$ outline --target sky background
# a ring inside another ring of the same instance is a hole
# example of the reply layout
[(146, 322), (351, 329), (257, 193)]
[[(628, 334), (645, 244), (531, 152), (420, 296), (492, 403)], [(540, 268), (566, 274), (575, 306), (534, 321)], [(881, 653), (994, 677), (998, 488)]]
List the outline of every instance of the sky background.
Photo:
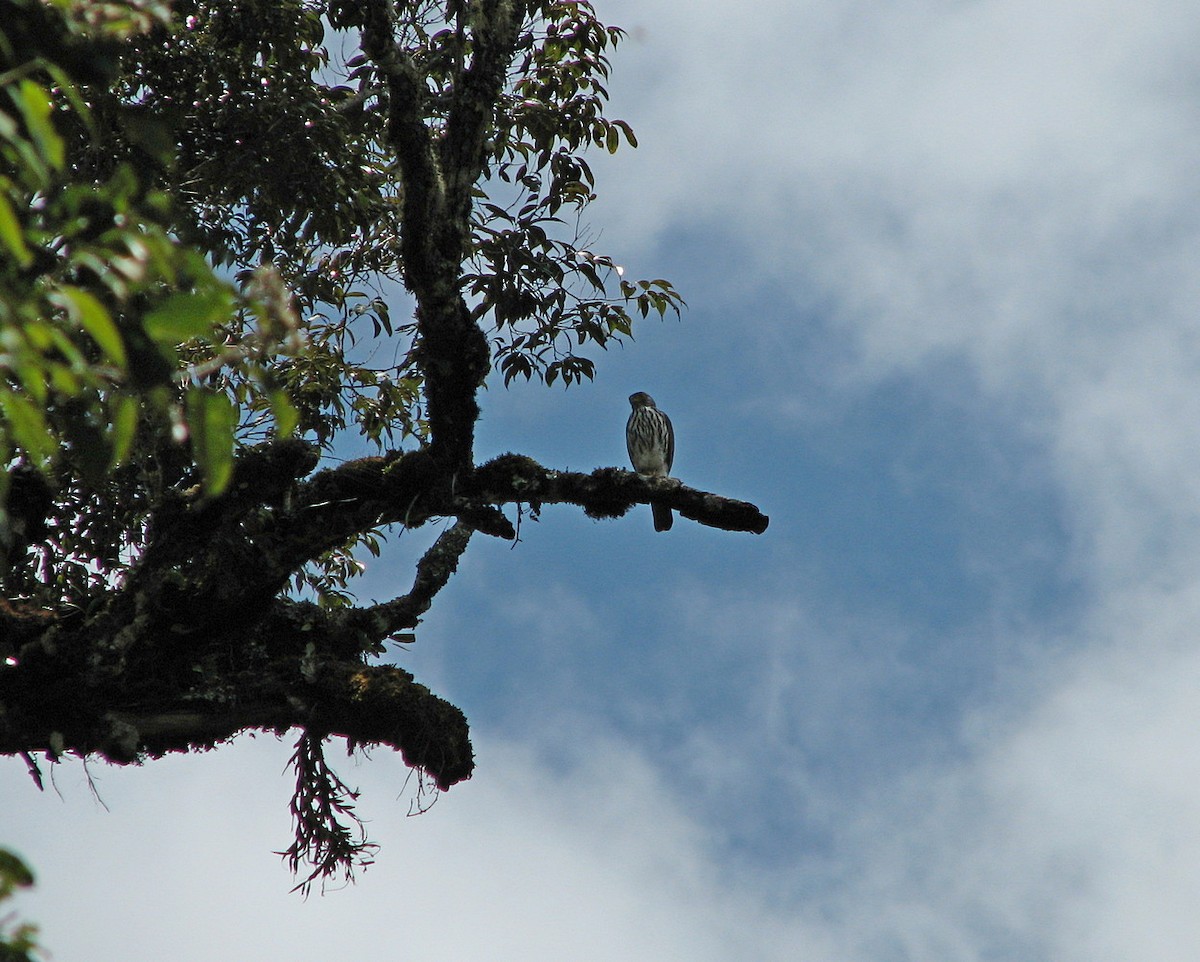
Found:
[[(477, 447), (480, 458), (515, 449), (561, 469), (623, 464), (627, 394), (646, 389), (674, 419), (677, 476), (690, 485), (758, 503), (772, 520), (761, 538), (683, 522), (656, 536), (647, 508), (601, 524), (568, 507), (548, 507), (515, 547), (479, 536), (400, 663), (465, 710), (473, 726), (478, 772), (413, 819), (414, 783), (388, 752), (339, 764), (382, 851), (354, 886), (301, 900), (274, 852), (289, 844), (290, 740), (245, 737), (219, 751), (127, 769), (88, 765), (106, 808), (93, 799), (80, 761), (55, 769), (56, 792), (37, 793), (18, 759), (0, 759), (3, 837), (33, 864), (40, 886), (19, 903), (59, 962), (240, 959), (799, 960), (806, 962), (1191, 962), (1200, 944), (1200, 457), (1200, 19), (1184, 0), (926, 0), (764, 0), (742, 10), (711, 0), (612, 0), (598, 12), (631, 32), (615, 60), (612, 115), (632, 122), (642, 148), (598, 159), (597, 247), (637, 276), (672, 278), (690, 304), (682, 321), (650, 322), (582, 388), (491, 387)], [(362, 595), (383, 599), (408, 589), (413, 562), (435, 532), (400, 536), (368, 571)]]

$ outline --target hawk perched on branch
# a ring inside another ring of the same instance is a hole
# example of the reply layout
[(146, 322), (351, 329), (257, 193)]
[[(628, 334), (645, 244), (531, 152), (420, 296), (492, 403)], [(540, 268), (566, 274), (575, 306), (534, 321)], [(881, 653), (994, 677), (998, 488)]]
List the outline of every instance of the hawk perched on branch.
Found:
[[(632, 410), (626, 426), (627, 449), (635, 471), (640, 475), (654, 477), (668, 477), (672, 466), (674, 451), (674, 431), (669, 417), (658, 409), (653, 398), (644, 392), (636, 392), (629, 397)], [(655, 531), (666, 531), (672, 527), (673, 513), (669, 507), (651, 504)]]

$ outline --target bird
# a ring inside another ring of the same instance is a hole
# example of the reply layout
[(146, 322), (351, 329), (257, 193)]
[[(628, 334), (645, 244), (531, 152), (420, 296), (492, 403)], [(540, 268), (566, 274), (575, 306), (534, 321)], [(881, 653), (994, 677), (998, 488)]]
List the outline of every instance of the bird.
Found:
[[(669, 417), (658, 408), (653, 398), (645, 392), (637, 392), (628, 397), (632, 410), (626, 425), (627, 448), (633, 467), (639, 475), (651, 477), (668, 477), (672, 466), (674, 453), (674, 431)], [(673, 512), (667, 505), (651, 504), (655, 530), (659, 532), (670, 530), (673, 523)]]

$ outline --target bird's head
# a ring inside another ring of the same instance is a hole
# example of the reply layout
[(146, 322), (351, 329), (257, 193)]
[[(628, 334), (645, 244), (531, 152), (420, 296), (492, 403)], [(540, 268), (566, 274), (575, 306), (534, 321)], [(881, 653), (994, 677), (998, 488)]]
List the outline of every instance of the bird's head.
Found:
[(645, 392), (637, 392), (629, 396), (629, 402), (634, 409), (641, 407), (645, 407), (656, 408), (655, 402), (651, 396)]

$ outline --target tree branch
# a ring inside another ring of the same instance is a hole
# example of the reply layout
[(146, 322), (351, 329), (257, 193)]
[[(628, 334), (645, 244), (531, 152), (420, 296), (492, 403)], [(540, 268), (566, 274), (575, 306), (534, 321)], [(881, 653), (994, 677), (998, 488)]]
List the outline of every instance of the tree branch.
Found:
[(514, 454), (504, 454), (481, 466), (473, 477), (470, 490), (475, 497), (490, 503), (528, 503), (536, 507), (547, 503), (570, 503), (582, 507), (588, 516), (596, 518), (620, 518), (636, 504), (662, 504), (677, 510), (681, 516), (711, 527), (760, 534), (769, 526), (769, 519), (755, 505), (691, 488), (672, 478), (648, 479), (630, 471), (614, 468), (600, 468), (588, 474), (547, 469), (530, 458)]
[(477, 0), (469, 6), (471, 26), (471, 62), (461, 73), (454, 87), (446, 133), (441, 145), (442, 165), (446, 175), (447, 210), (463, 228), (462, 249), (465, 253), (474, 188), (480, 177), (485, 163), (485, 144), (488, 131), (493, 126), (496, 105), (500, 100), (508, 66), (516, 48), (520, 29), (525, 17), (526, 4), (517, 0)]
[[(124, 583), (83, 613), (0, 607), (0, 621), (13, 629), (0, 668), (0, 752), (98, 753), (118, 761), (214, 745), (247, 728), (281, 731), (293, 727), (346, 737), (352, 744), (388, 744), (444, 787), (470, 775), (472, 762), (466, 723), (459, 710), (435, 697), (399, 667), (367, 667), (363, 660), (387, 635), (416, 625), (454, 572), (475, 528), (484, 521), (496, 535), (512, 536), (499, 505), (573, 503), (595, 518), (621, 517), (636, 504), (663, 504), (700, 523), (729, 530), (762, 533), (770, 522), (754, 505), (688, 487), (675, 479), (648, 479), (621, 468), (600, 468), (588, 474), (551, 470), (524, 456), (504, 454), (462, 478), (447, 475), (425, 450), (349, 462), (297, 483), (294, 476), (312, 465), (316, 452), (299, 442), (281, 442), (251, 450), (239, 459), (228, 494), (207, 502), (180, 496), (164, 502), (149, 546)], [(396, 522), (416, 527), (436, 516), (461, 519), (442, 533), (419, 562), (411, 590), (391, 601), (366, 608), (331, 611), (278, 597), (288, 577), (307, 562), (367, 529)]]
[(260, 665), (254, 678), (245, 672), (236, 699), (221, 700), (222, 690), (193, 687), (175, 695), (157, 688), (157, 703), (150, 696), (152, 679), (130, 672), (116, 680), (100, 672), (77, 672), (48, 679), (48, 663), (36, 661), (0, 669), (0, 754), (42, 751), (55, 756), (68, 752), (84, 755), (98, 754), (119, 763), (214, 746), (249, 728), (283, 733), (293, 727), (346, 738), (350, 746), (385, 745), (400, 752), (408, 765), (428, 773), (442, 790), (471, 776), (473, 761), (466, 720), (458, 708), (432, 694), (403, 669), (321, 657), (315, 650)]
[(333, 613), (332, 618), (338, 632), (351, 631), (360, 636), (380, 642), (397, 632), (418, 625), (421, 616), (431, 608), (433, 597), (444, 587), (457, 568), (458, 562), (468, 543), (473, 530), (469, 525), (459, 522), (442, 532), (418, 563), (413, 588), (406, 594), (390, 601), (363, 609), (347, 609)]
[[(440, 161), (433, 132), (426, 122), (427, 87), (409, 57), (395, 46), (391, 6), (384, 0), (364, 0), (363, 50), (386, 78), (388, 90), (387, 138), (396, 156), (403, 184), (401, 255), (405, 285), (417, 301), (417, 356), (425, 376), (424, 386), (430, 429), (430, 453), (438, 462), (463, 474), (471, 469), (474, 433), (480, 412), (475, 395), (491, 368), (490, 348), (482, 331), (472, 320), (458, 285), (469, 236), (470, 197), (463, 203), (461, 183), (465, 177), (472, 185), (479, 175), (483, 157), (465, 158), (467, 142), (483, 133), (470, 133), (466, 104), (456, 104), (446, 125), (463, 148), (442, 155), (450, 170)], [(474, 99), (485, 95), (482, 89), (473, 93), (471, 111), (484, 110)], [(490, 120), (490, 113), (473, 121), (476, 128)], [(447, 195), (447, 178), (454, 184), (452, 197)], [(498, 54), (485, 57), (489, 65)]]

